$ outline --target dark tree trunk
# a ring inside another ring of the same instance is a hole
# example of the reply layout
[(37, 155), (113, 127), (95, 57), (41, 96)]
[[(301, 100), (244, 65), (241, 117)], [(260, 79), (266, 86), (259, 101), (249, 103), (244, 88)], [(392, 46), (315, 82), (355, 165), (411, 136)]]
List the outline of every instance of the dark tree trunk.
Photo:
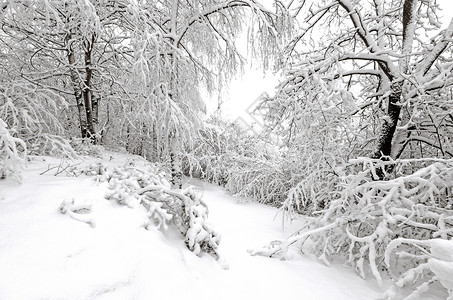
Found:
[(94, 126), (94, 120), (92, 94), (92, 88), (91, 88), (93, 72), (92, 59), (92, 53), (93, 45), (95, 40), (95, 36), (93, 33), (91, 40), (85, 39), (83, 45), (84, 43), (85, 65), (85, 78), (83, 92), (83, 96), (84, 100), (87, 123), (87, 133), (92, 143), (96, 143), (96, 134)]
[[(377, 149), (373, 156), (384, 160), (393, 155), (392, 151), (393, 147), (393, 141), (395, 133), (399, 120), (401, 112), (401, 100), (405, 81), (403, 78), (397, 79), (392, 76), (388, 79), (392, 81), (390, 85), (390, 94), (388, 98), (388, 102), (386, 118), (384, 120), (378, 139)], [(398, 64), (400, 73), (408, 75), (410, 58), (409, 54), (411, 53), (415, 34), (415, 31), (417, 0), (405, 0), (403, 6), (403, 31), (402, 54)], [(382, 170), (379, 170), (378, 175), (379, 179), (384, 179), (384, 175)], [(389, 166), (385, 171), (391, 171), (393, 167)]]
[(99, 124), (99, 106), (100, 98), (96, 93), (92, 92), (92, 100), (93, 118), (93, 123), (95, 124)]
[(78, 116), (82, 138), (86, 138), (88, 136), (87, 127), (87, 121), (84, 106), (83, 93), (81, 87), (82, 83), (78, 73), (76, 69), (75, 58), (74, 52), (72, 46), (73, 38), (72, 40), (73, 35), (70, 31), (65, 38), (65, 43), (67, 51), (67, 57), (69, 65), (70, 71), (70, 77), (73, 88), (75, 98), (78, 111)]
[(388, 109), (386, 118), (384, 120), (378, 140), (377, 150), (373, 157), (376, 158), (380, 158), (384, 156), (390, 156), (392, 151), (392, 142), (398, 122), (401, 110), (401, 107), (399, 103), (401, 97), (403, 82), (396, 82), (391, 85), (391, 92), (388, 98)]
[(171, 175), (171, 179), (170, 181), (172, 185), (172, 188), (181, 189), (182, 187), (182, 169), (181, 152), (179, 143), (178, 143), (176, 135), (172, 133), (169, 137), (170, 147), (170, 153)]

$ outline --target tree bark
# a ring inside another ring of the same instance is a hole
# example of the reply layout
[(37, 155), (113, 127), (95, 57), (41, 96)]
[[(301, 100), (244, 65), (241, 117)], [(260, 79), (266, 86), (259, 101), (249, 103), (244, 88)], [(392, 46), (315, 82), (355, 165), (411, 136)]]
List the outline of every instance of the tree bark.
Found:
[(70, 71), (70, 77), (73, 88), (75, 98), (78, 111), (78, 115), (82, 139), (87, 137), (87, 122), (86, 115), (84, 111), (84, 107), (83, 94), (81, 87), (82, 83), (78, 73), (76, 69), (75, 57), (74, 52), (72, 46), (73, 38), (73, 34), (71, 30), (65, 35), (65, 43)]
[(97, 94), (92, 91), (91, 96), (92, 94), (92, 100), (93, 118), (93, 123), (95, 124), (99, 124), (99, 104), (100, 98)]
[[(174, 101), (177, 102), (179, 96), (177, 92), (177, 71), (178, 73), (177, 64), (177, 60), (175, 50), (178, 46), (178, 41), (173, 38), (177, 36), (177, 18), (179, 7), (179, 0), (173, 0), (172, 4), (171, 23), (171, 41), (175, 49), (171, 49), (170, 58), (171, 67), (169, 77), (169, 92), (168, 96)], [(171, 175), (171, 179), (172, 187), (182, 189), (182, 172), (181, 153), (179, 137), (175, 129), (175, 132), (171, 133), (169, 137), (170, 147)]]
[(172, 188), (179, 189), (183, 188), (182, 187), (182, 172), (181, 167), (182, 163), (181, 162), (180, 151), (178, 143), (175, 137), (173, 136), (174, 137), (170, 137), (171, 145), (170, 157), (171, 165), (171, 180)]
[[(403, 94), (403, 89), (405, 85), (405, 81), (402, 77), (398, 79), (394, 79), (390, 86), (390, 94), (388, 98), (388, 105), (386, 118), (384, 120), (378, 140), (377, 150), (374, 154), (374, 158), (380, 158), (383, 156), (391, 156), (393, 143), (392, 142), (401, 112), (401, 101)], [(416, 26), (416, 16), (417, 0), (405, 0), (403, 6), (403, 32), (402, 57), (399, 61), (399, 70), (401, 74), (407, 75), (409, 68), (410, 59), (414, 38)]]
[(401, 106), (398, 102), (400, 101), (402, 92), (403, 81), (392, 83), (390, 88), (391, 90), (390, 94), (388, 98), (388, 104), (387, 115), (383, 122), (379, 137), (378, 139), (377, 150), (373, 156), (373, 158), (381, 158), (386, 156), (390, 156), (392, 151), (392, 142), (398, 122), (401, 110)]
[(92, 143), (96, 143), (96, 134), (94, 126), (93, 109), (92, 93), (92, 89), (91, 84), (93, 74), (92, 61), (92, 52), (93, 46), (95, 39), (95, 35), (92, 33), (91, 40), (85, 39), (83, 45), (84, 43), (85, 73), (85, 78), (83, 90), (83, 94), (87, 124), (87, 133), (88, 137)]

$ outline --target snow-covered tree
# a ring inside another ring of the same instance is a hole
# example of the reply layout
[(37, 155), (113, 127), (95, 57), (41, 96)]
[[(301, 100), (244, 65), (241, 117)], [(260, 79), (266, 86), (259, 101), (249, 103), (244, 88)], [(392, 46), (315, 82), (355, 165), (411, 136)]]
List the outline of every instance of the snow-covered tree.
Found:
[[(185, 146), (191, 143), (201, 120), (200, 115), (204, 108), (200, 98), (200, 82), (208, 90), (221, 86), (233, 74), (238, 70), (243, 62), (243, 58), (236, 48), (234, 41), (241, 31), (243, 22), (248, 18), (254, 19), (256, 32), (249, 36), (269, 43), (264, 53), (272, 53), (281, 38), (277, 33), (278, 27), (275, 22), (278, 14), (269, 11), (254, 1), (199, 1), (183, 2), (176, 0), (165, 1), (155, 7), (150, 3), (144, 3), (131, 6), (131, 10), (137, 22), (143, 25), (134, 33), (135, 57), (134, 71), (143, 84), (140, 91), (145, 98), (145, 112), (151, 111), (154, 118), (141, 123), (152, 123), (143, 127), (145, 135), (151, 136), (154, 146), (151, 150), (151, 157), (169, 154), (173, 172), (172, 176), (174, 186), (180, 186), (181, 170), (180, 162), (181, 152)], [(163, 112), (155, 115), (155, 111)]]
[(299, 206), (310, 204), (316, 209), (307, 225), (287, 240), (273, 242), (264, 248), (251, 253), (285, 257), (292, 245), (296, 245), (328, 264), (336, 257), (344, 259), (362, 276), (372, 274), (379, 282), (386, 271), (399, 276), (402, 268), (389, 253), (389, 264), (384, 265), (385, 252), (399, 237), (412, 241), (400, 254), (410, 271), (402, 275), (398, 288), (414, 279), (422, 284), (414, 295), (426, 288), (434, 280), (425, 276), (428, 269), (424, 263), (417, 269), (416, 258), (422, 258), (427, 250), (415, 247), (416, 241), (438, 238), (451, 239), (451, 180), (452, 170), (451, 125), (452, 51), (453, 19), (443, 28), (438, 17), (440, 7), (433, 1), (402, 0), (392, 1), (319, 0), (309, 7), (292, 1), (293, 11), (306, 15), (300, 33), (287, 45), (283, 71), (284, 80), (279, 84), (276, 94), (263, 97), (260, 106), (272, 131), (281, 135), (290, 157), (299, 158), (294, 168), (301, 178), (290, 190), (283, 207), (289, 213)]
[[(310, 8), (302, 7), (304, 1), (294, 10), (307, 13), (301, 31), (286, 47), (286, 59), (283, 75), (285, 80), (280, 84), (276, 95), (264, 99), (263, 107), (268, 110), (274, 124), (285, 124), (284, 129), (288, 138), (297, 139), (297, 133), (303, 132), (307, 125), (301, 115), (308, 110), (318, 109), (315, 124), (325, 124), (336, 137), (339, 133), (349, 148), (375, 158), (388, 157), (397, 158), (423, 155), (449, 157), (452, 153), (450, 142), (451, 136), (450, 128), (451, 121), (448, 112), (451, 108), (450, 89), (453, 83), (451, 68), (451, 40), (453, 33), (453, 19), (443, 28), (438, 17), (440, 7), (433, 1), (401, 0), (368, 2), (348, 0), (316, 1)], [(350, 151), (341, 156), (347, 157)]]
[[(56, 155), (72, 155), (69, 144), (61, 137), (65, 131), (62, 121), (63, 111), (68, 107), (68, 103), (59, 90), (54, 80), (51, 85), (49, 80), (47, 85), (31, 83), (28, 76), (29, 71), (40, 67), (42, 61), (35, 61), (33, 55), (36, 49), (19, 37), (12, 38), (7, 24), (11, 18), (18, 22), (25, 22), (27, 16), (14, 17), (14, 12), (21, 9), (20, 3), (12, 1), (4, 15), (0, 42), (2, 65), (0, 73), (1, 90), (0, 99), (0, 116), (8, 126), (12, 136), (22, 139), (27, 145), (27, 149), (30, 153), (39, 154), (46, 153)], [(49, 79), (54, 75), (39, 73), (40, 77)], [(45, 64), (53, 65), (52, 60), (48, 60)], [(54, 69), (57, 75), (59, 70)]]
[[(20, 47), (27, 50), (18, 57), (23, 62), (18, 75), (38, 87), (50, 89), (66, 98), (76, 109), (77, 121), (82, 138), (89, 138), (94, 141), (96, 137), (95, 125), (99, 120), (99, 100), (116, 91), (118, 83), (112, 75), (118, 68), (118, 60), (113, 57), (112, 52), (118, 56), (124, 55), (128, 51), (118, 46), (124, 39), (123, 19), (127, 2), (117, 1), (104, 2), (100, 1), (73, 1), (63, 2), (59, 1), (33, 2), (17, 0), (15, 5), (7, 8), (3, 22), (3, 34), (7, 37), (2, 40), (6, 47), (14, 50)], [(68, 113), (70, 119), (73, 111), (69, 108)], [(121, 65), (121, 69), (126, 69), (126, 65)], [(114, 30), (116, 36), (111, 35)]]

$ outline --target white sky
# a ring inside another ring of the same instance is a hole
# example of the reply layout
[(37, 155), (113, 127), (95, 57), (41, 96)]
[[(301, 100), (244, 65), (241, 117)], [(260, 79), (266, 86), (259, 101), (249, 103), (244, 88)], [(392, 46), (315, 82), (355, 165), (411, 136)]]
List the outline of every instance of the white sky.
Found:
[[(224, 101), (222, 107), (223, 116), (232, 121), (238, 119), (242, 119), (247, 125), (256, 122), (249, 112), (249, 108), (263, 92), (272, 93), (279, 82), (279, 77), (268, 70), (265, 74), (262, 69), (258, 67), (248, 67), (243, 75), (238, 74), (234, 80), (230, 84), (228, 90), (228, 95), (224, 95)], [(453, 0), (436, 0), (442, 10), (441, 15), (444, 28), (453, 16)], [(207, 102), (208, 115), (216, 110), (218, 104), (216, 96)]]

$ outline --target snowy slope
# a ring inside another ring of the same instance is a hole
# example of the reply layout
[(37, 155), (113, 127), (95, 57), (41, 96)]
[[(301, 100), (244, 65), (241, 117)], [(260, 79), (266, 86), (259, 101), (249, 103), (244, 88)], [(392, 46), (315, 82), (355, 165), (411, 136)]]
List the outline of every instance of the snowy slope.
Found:
[[(363, 281), (352, 270), (339, 266), (327, 267), (314, 260), (296, 254), (288, 261), (251, 256), (247, 253), (247, 249), (260, 247), (272, 240), (286, 238), (298, 225), (294, 224), (282, 232), (280, 221), (273, 221), (276, 209), (253, 203), (248, 203), (227, 195), (221, 188), (194, 180), (189, 182), (198, 187), (210, 209), (209, 218), (215, 229), (223, 235), (220, 250), (230, 269), (222, 268), (221, 264), (208, 254), (198, 257), (188, 250), (178, 232), (172, 228), (164, 232), (153, 228), (145, 230), (146, 212), (142, 207), (129, 208), (103, 198), (107, 190), (107, 183), (96, 183), (92, 177), (84, 176), (76, 177), (54, 176), (52, 171), (39, 175), (49, 167), (61, 163), (57, 159), (35, 157), (24, 172), (24, 181), (21, 185), (9, 180), (0, 180), (0, 299), (12, 300), (27, 299), (284, 299), (376, 299), (385, 289), (377, 287), (374, 281)], [(94, 220), (94, 227), (59, 212), (61, 201), (73, 199), (77, 202), (92, 204), (93, 210), (82, 217)], [(131, 156), (109, 152), (101, 162), (107, 166), (123, 165)], [(138, 166), (146, 164), (141, 158), (135, 157)], [(100, 160), (93, 158), (85, 160), (84, 164)]]

